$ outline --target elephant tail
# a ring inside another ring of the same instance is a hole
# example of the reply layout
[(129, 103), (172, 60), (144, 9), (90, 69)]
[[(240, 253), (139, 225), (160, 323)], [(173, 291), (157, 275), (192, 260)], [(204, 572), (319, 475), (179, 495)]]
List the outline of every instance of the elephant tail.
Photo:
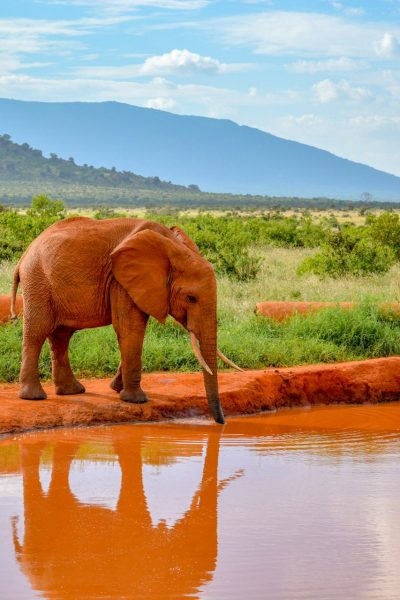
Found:
[(11, 320), (17, 320), (18, 316), (16, 312), (16, 297), (19, 284), (20, 280), (19, 267), (19, 263), (18, 263), (15, 270), (14, 274), (12, 291), (11, 298), (11, 308), (10, 306), (11, 314)]

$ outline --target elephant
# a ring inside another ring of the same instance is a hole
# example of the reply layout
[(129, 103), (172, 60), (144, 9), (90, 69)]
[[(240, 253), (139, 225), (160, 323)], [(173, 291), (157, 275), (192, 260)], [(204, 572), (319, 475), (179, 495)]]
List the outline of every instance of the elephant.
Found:
[[(163, 521), (153, 524), (146, 499), (142, 470), (142, 450), (149, 427), (136, 428), (133, 438), (124, 431), (124, 426), (112, 428), (111, 443), (121, 470), (121, 484), (116, 509), (82, 503), (70, 489), (70, 466), (77, 454), (80, 461), (88, 461), (78, 452), (84, 441), (80, 432), (73, 432), (65, 439), (59, 440), (53, 445), (51, 479), (48, 491), (44, 492), (40, 483), (39, 470), (42, 453), (48, 445), (42, 441), (22, 440), (20, 449), (24, 502), (24, 539), (19, 538), (16, 516), (12, 520), (15, 555), (23, 573), (28, 577), (33, 589), (45, 597), (63, 599), (76, 598), (172, 598), (197, 597), (198, 588), (212, 580), (216, 565), (218, 544), (217, 533), (218, 494), (233, 478), (218, 481), (218, 461), (221, 430), (210, 428), (206, 434), (200, 430), (190, 433), (195, 444), (190, 444), (186, 452), (192, 453), (200, 445), (206, 447), (202, 478), (186, 512), (170, 528)], [(171, 434), (168, 430), (164, 442), (171, 448)], [(163, 447), (163, 432), (156, 437)], [(178, 452), (185, 435), (174, 447)]]
[(169, 314), (189, 332), (193, 350), (202, 367), (207, 398), (211, 413), (217, 423), (224, 424), (224, 415), (219, 399), (217, 375), (217, 356), (234, 368), (241, 369), (224, 356), (217, 346), (217, 293), (215, 273), (210, 263), (201, 255), (197, 246), (183, 230), (176, 226), (169, 228), (152, 220), (127, 218), (98, 220), (85, 217), (71, 217), (55, 223), (41, 233), (31, 244), (15, 268), (10, 317), (15, 318), (15, 299), (20, 281), (23, 289), (24, 307), (24, 323), (22, 357), (20, 376), (20, 398), (34, 400), (46, 399), (46, 394), (39, 380), (38, 361), (43, 342), (48, 338), (52, 354), (52, 375), (57, 395), (84, 393), (85, 388), (74, 376), (68, 359), (68, 347), (71, 337), (76, 330), (112, 324), (117, 335), (121, 356), (120, 366), (110, 385), (125, 402), (142, 403), (148, 399), (141, 387), (142, 347), (148, 317), (152, 316), (163, 324)]

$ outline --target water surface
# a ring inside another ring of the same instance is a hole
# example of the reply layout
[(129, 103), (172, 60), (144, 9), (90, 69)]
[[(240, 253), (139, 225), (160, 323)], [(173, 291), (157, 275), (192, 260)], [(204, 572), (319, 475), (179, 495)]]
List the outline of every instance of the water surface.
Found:
[(39, 598), (56, 600), (185, 598), (250, 600), (399, 599), (400, 583), (400, 403), (376, 406), (319, 408), (308, 410), (292, 410), (249, 418), (231, 419), (223, 429), (207, 421), (152, 425), (132, 425), (51, 431), (0, 440), (0, 598), (7, 600)]

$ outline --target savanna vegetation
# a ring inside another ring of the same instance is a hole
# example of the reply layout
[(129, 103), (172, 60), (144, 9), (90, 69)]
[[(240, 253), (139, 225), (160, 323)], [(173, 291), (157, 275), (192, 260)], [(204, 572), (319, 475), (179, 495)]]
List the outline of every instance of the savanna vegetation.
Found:
[[(219, 289), (219, 343), (222, 351), (244, 368), (254, 368), (357, 359), (400, 354), (400, 321), (393, 313), (380, 311), (379, 302), (400, 302), (400, 221), (398, 213), (362, 211), (331, 213), (264, 211), (241, 213), (233, 211), (218, 213), (163, 208), (137, 210), (135, 215), (160, 221), (168, 225), (179, 225), (195, 240), (201, 251), (213, 264), (217, 272)], [(44, 228), (69, 214), (62, 203), (39, 195), (26, 211), (3, 209), (0, 213), (0, 293), (9, 293), (14, 265), (27, 245)], [(170, 320), (163, 326), (150, 319), (144, 350), (144, 371), (167, 370), (185, 371), (198, 369), (185, 332)], [(79, 376), (109, 376), (116, 370), (120, 358), (112, 327), (76, 332), (71, 344), (71, 361)], [(254, 315), (255, 303), (264, 300), (309, 300), (358, 301), (360, 305), (349, 312), (334, 308), (304, 317), (295, 317), (282, 324)], [(22, 324), (8, 324), (0, 330), (0, 381), (15, 381), (19, 370)], [(126, 214), (123, 209), (102, 208), (89, 213), (97, 218), (106, 218)], [(40, 365), (42, 377), (50, 377), (50, 358), (47, 346), (43, 350)]]

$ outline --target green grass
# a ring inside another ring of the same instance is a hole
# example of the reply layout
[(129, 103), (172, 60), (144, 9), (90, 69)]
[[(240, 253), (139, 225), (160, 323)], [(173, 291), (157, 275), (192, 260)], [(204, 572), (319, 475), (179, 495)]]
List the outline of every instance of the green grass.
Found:
[[(314, 276), (299, 277), (296, 272), (299, 262), (314, 251), (300, 249), (267, 248), (263, 252), (264, 260), (261, 273), (255, 281), (244, 283), (234, 282), (225, 277), (219, 279), (219, 344), (223, 352), (243, 368), (257, 368), (362, 359), (400, 354), (400, 320), (392, 314), (381, 312), (377, 306), (378, 302), (395, 302), (400, 300), (398, 284), (400, 277), (400, 266), (396, 265), (385, 275), (333, 280), (329, 279), (321, 280)], [(164, 327), (151, 319), (147, 330), (143, 358), (144, 371), (198, 371), (198, 364), (192, 353), (187, 333), (175, 325), (170, 318)], [(79, 377), (111, 376), (119, 364), (119, 355), (115, 335), (111, 326), (76, 333), (71, 341), (70, 354), (73, 367)], [(264, 300), (327, 300), (338, 301), (355, 300), (362, 303), (350, 312), (333, 308), (303, 317), (296, 316), (282, 324), (254, 315), (255, 303)], [(0, 331), (0, 381), (17, 381), (20, 362), (22, 323), (6, 325)], [(12, 266), (3, 264), (0, 268), (0, 293), (8, 293), (11, 284)], [(43, 350), (40, 363), (40, 375), (46, 379), (50, 377), (50, 357), (47, 343)]]
[(0, 262), (0, 295), (11, 294), (12, 283), (14, 270), (15, 265), (8, 262)]

